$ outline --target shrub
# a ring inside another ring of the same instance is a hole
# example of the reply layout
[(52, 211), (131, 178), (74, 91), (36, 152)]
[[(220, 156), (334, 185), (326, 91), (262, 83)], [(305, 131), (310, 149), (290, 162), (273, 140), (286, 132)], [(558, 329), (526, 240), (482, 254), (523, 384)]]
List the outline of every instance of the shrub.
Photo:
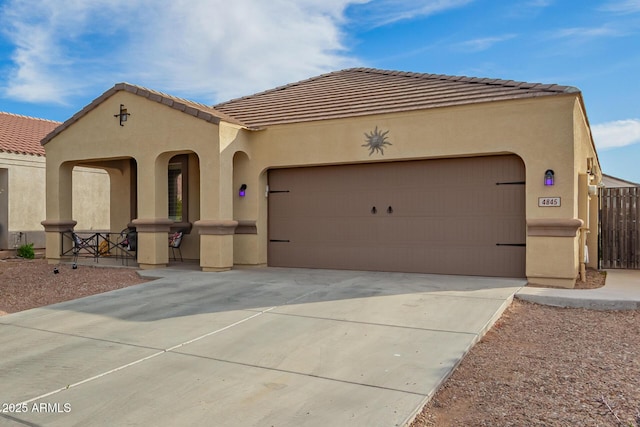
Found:
[(28, 243), (30, 244), (25, 244), (18, 247), (17, 251), (17, 255), (22, 258), (29, 259), (34, 259), (35, 257), (35, 253), (33, 247), (33, 243)]

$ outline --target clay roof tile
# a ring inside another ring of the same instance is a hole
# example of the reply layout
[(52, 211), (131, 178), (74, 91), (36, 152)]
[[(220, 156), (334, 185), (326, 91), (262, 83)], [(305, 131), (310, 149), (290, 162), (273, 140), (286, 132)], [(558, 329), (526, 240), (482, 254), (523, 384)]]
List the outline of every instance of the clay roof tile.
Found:
[(417, 110), (467, 104), (554, 95), (576, 92), (576, 88), (551, 84), (528, 83), (497, 79), (435, 74), (426, 74), (381, 70), (369, 68), (353, 68), (329, 73), (248, 96), (235, 99), (215, 105), (214, 109), (235, 118), (248, 126), (259, 128), (279, 124), (360, 116), (371, 114)]
[(0, 152), (5, 152), (41, 156), (45, 156), (45, 151), (40, 143), (41, 139), (56, 128), (61, 123), (53, 121), (9, 113), (0, 112)]

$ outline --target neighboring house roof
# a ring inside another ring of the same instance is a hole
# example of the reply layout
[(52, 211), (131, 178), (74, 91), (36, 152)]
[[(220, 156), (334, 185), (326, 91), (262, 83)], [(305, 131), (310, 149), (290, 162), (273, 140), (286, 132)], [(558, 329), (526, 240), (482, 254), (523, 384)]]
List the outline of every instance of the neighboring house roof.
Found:
[(117, 92), (124, 91), (137, 95), (167, 106), (211, 123), (219, 124), (220, 120), (248, 128), (245, 124), (234, 118), (209, 106), (170, 95), (164, 93), (128, 83), (118, 83), (93, 101), (42, 139), (42, 145), (44, 145), (57, 135), (63, 131)]
[(602, 179), (602, 183), (605, 187), (609, 188), (626, 187), (640, 187), (640, 184), (629, 181), (614, 177), (609, 175), (603, 174)]
[(14, 114), (10, 113), (0, 112), (0, 152), (4, 152), (42, 156), (46, 153), (40, 143), (41, 139), (56, 128), (61, 123), (53, 121)]
[(576, 87), (551, 84), (529, 83), (509, 80), (401, 72), (364, 68), (353, 68), (326, 74), (249, 96), (232, 100), (215, 105), (215, 109), (223, 112), (253, 127), (261, 127), (278, 124), (341, 118), (374, 114), (416, 110), (448, 106), (580, 92)]

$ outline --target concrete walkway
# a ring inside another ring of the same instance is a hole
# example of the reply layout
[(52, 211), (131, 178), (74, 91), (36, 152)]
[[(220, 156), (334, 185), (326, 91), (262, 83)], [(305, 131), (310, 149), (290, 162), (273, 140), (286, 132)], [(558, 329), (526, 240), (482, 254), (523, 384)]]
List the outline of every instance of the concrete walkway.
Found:
[(309, 426), (404, 426), (441, 385), (465, 355), (509, 305), (514, 294), (525, 284), (524, 280), (414, 274), (268, 268), (206, 273), (170, 269), (143, 273), (164, 276), (159, 280), (86, 298), (0, 317), (0, 403), (8, 404), (0, 413), (0, 425), (93, 426)]
[(607, 270), (605, 286), (597, 289), (559, 289), (524, 287), (517, 292), (516, 297), (523, 300), (552, 306), (582, 308), (605, 310), (631, 310), (640, 309), (640, 270)]

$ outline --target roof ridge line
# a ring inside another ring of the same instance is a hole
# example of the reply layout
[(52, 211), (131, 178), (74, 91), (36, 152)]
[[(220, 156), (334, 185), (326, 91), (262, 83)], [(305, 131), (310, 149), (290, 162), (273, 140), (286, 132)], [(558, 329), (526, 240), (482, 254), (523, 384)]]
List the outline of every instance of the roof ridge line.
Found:
[[(113, 88), (103, 94), (103, 96), (112, 90), (114, 93), (118, 91), (125, 91), (171, 107), (200, 118), (210, 122), (216, 124), (221, 120), (251, 129), (254, 129), (240, 120), (211, 106), (199, 102), (176, 96), (163, 92), (137, 85), (125, 82), (114, 84)], [(199, 114), (192, 111), (186, 111), (190, 108), (199, 110), (203, 114)]]
[(197, 105), (209, 109), (213, 108), (211, 106), (200, 102), (177, 96), (164, 92), (153, 89), (143, 86), (126, 82), (115, 83), (114, 88), (119, 85), (122, 85), (124, 90), (124, 87), (134, 88), (140, 90), (146, 91), (157, 94), (161, 96), (169, 98), (183, 102), (187, 102), (191, 104)]
[[(367, 72), (384, 75), (390, 75), (410, 77), (432, 79), (447, 81), (464, 81), (468, 83), (506, 86), (507, 87), (518, 87), (525, 85), (542, 90), (547, 90), (553, 92), (564, 92), (568, 93), (579, 92), (580, 90), (574, 86), (564, 85), (553, 83), (529, 82), (509, 79), (509, 80), (499, 78), (487, 77), (471, 77), (463, 75), (455, 75), (409, 72), (397, 70), (388, 70), (373, 68), (361, 67), (357, 67), (339, 71), (335, 73), (355, 71)], [(553, 88), (559, 88), (554, 90)]]

